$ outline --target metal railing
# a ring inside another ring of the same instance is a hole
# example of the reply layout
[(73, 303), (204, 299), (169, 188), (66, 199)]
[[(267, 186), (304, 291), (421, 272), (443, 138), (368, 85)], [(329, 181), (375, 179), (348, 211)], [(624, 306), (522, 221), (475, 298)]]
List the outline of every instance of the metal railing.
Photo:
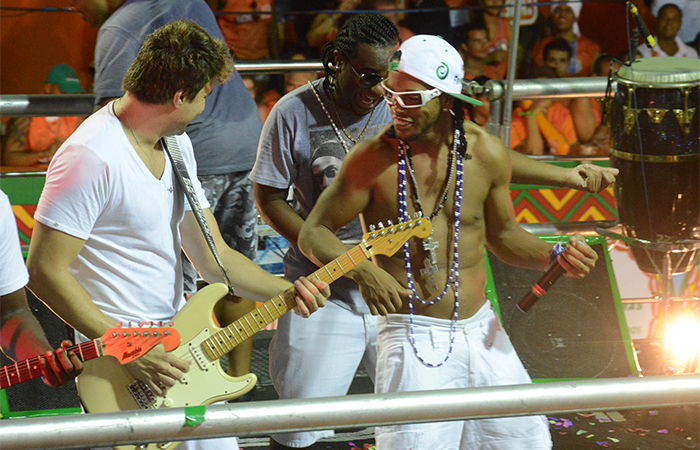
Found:
[[(68, 94), (64, 95), (0, 95), (0, 117), (63, 115), (84, 115), (92, 113), (94, 96), (90, 94)], [(600, 97), (604, 96), (607, 84), (606, 77), (590, 77), (588, 78), (539, 79), (531, 79), (513, 80), (512, 100), (547, 98)], [(244, 74), (303, 72), (323, 72), (323, 67), (320, 61), (305, 60), (307, 61), (268, 61), (237, 63), (236, 68), (239, 73)], [(491, 102), (505, 99), (506, 87), (505, 81), (491, 80), (483, 87), (474, 82), (464, 81), (465, 91), (472, 95), (484, 93)]]
[(635, 378), (602, 379), (463, 389), (386, 394), (369, 394), (313, 399), (267, 401), (188, 408), (177, 408), (8, 420), (0, 421), (3, 450), (62, 449), (121, 445), (131, 443), (162, 442), (230, 436), (247, 437), (290, 431), (355, 428), (359, 426), (417, 423), (587, 411), (623, 410), (700, 404), (700, 374)]

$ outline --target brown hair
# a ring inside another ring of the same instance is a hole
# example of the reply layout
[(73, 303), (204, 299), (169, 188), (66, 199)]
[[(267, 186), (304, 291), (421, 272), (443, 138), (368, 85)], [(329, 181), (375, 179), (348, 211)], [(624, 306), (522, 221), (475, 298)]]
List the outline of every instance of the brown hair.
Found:
[(221, 40), (211, 37), (207, 32), (194, 22), (178, 20), (169, 23), (151, 33), (146, 39), (136, 58), (128, 70), (122, 82), (122, 88), (132, 94), (140, 101), (153, 104), (163, 104), (172, 99), (176, 92), (182, 90), (184, 100), (192, 100), (214, 78), (219, 83), (225, 82), (230, 76), (233, 70), (233, 60), (227, 47)]

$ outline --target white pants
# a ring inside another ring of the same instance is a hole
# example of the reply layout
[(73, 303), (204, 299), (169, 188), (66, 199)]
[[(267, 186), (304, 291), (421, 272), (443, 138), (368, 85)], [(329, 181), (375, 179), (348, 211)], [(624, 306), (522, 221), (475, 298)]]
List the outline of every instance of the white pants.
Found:
[[(278, 327), (270, 345), (270, 375), (280, 399), (295, 399), (346, 395), (359, 365), (363, 363), (370, 377), (374, 382), (376, 359), (376, 337), (377, 333), (376, 318), (369, 314), (358, 314), (329, 301), (324, 308), (320, 309), (308, 318), (302, 318), (293, 313), (289, 313), (278, 319)], [(324, 430), (277, 434), (273, 435), (274, 441), (289, 447), (308, 447), (321, 438), (333, 436), (333, 430)]]
[[(375, 393), (400, 392), (520, 384), (529, 384), (531, 380), (518, 357), (490, 304), (486, 303), (473, 317), (458, 322), (452, 351), (447, 361), (441, 367), (429, 367), (419, 360), (410, 342), (409, 316), (395, 314), (379, 318), (377, 379)], [(428, 423), (377, 427), (375, 432), (378, 450), (530, 450), (551, 449), (552, 445), (546, 418), (542, 416), (523, 417)], [(413, 316), (414, 335), (419, 356), (431, 364), (438, 364), (444, 360), (450, 346), (451, 321), (421, 316)]]

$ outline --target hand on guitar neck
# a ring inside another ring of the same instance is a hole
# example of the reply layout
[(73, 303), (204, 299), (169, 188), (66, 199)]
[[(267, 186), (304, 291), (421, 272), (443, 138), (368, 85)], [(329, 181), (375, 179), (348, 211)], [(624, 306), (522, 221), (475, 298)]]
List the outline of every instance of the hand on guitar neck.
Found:
[(64, 340), (59, 348), (53, 351), (47, 353), (42, 357), (38, 357), (38, 361), (40, 365), (44, 383), (52, 387), (58, 387), (77, 377), (83, 371), (83, 363), (76, 353), (69, 349), (72, 345), (72, 341)]
[(166, 351), (172, 350), (178, 346), (180, 339), (178, 332), (170, 327), (153, 328), (116, 328), (110, 329), (100, 338), (73, 346), (70, 341), (63, 341), (60, 348), (35, 357), (20, 361), (0, 368), (0, 390), (23, 382), (43, 376), (46, 384), (53, 387), (57, 387), (78, 376), (83, 370), (83, 362), (97, 357), (106, 355), (113, 356), (119, 363), (124, 364), (137, 360), (158, 344), (163, 344)]

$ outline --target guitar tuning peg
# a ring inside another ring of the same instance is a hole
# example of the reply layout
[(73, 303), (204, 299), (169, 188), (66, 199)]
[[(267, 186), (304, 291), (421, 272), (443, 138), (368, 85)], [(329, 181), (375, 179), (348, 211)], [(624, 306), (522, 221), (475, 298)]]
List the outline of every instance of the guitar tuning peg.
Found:
[(419, 211), (414, 213), (414, 218), (422, 218), (423, 216), (423, 215), (422, 211)]
[(374, 224), (370, 224), (369, 229), (372, 232), (376, 230), (376, 226)]
[(391, 220), (387, 220), (387, 226), (389, 227), (393, 226), (393, 222)]
[(139, 328), (142, 328), (143, 326), (143, 322), (139, 321), (141, 322), (138, 322)]
[(117, 322), (117, 327), (120, 328), (122, 327), (122, 322)]
[(382, 222), (379, 222), (378, 224), (378, 228), (382, 229), (383, 227), (384, 229), (384, 226)]

